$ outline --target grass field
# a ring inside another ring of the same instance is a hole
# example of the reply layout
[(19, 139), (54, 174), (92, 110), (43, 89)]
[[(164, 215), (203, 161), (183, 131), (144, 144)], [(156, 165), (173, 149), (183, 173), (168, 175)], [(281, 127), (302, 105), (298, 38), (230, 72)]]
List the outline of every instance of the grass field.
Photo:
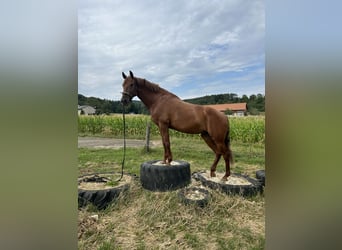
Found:
[[(79, 249), (218, 249), (265, 249), (265, 206), (264, 195), (247, 198), (236, 196), (229, 196), (216, 191), (211, 191), (212, 199), (208, 206), (202, 209), (192, 206), (186, 206), (179, 202), (176, 191), (168, 192), (151, 192), (143, 189), (138, 180), (132, 184), (130, 191), (129, 191), (104, 211), (98, 211), (92, 206), (79, 210), (79, 238), (78, 245)], [(188, 161), (191, 165), (191, 171), (208, 170), (214, 159), (214, 155), (204, 142), (198, 136), (180, 137), (173, 135), (170, 140), (174, 159)], [(235, 162), (231, 170), (235, 173), (243, 173), (254, 177), (256, 170), (265, 168), (265, 150), (263, 141), (251, 142), (241, 139), (234, 139), (231, 146), (234, 156)], [(112, 171), (119, 171), (123, 153), (122, 149), (91, 149), (79, 148), (79, 174)], [(153, 148), (149, 154), (142, 148), (127, 148), (125, 172), (139, 174), (140, 164), (149, 160), (162, 159), (163, 153), (162, 146)], [(224, 172), (224, 164), (221, 160), (216, 171)], [(96, 221), (89, 218), (96, 213), (100, 218)], [(161, 139), (157, 135), (154, 139)]]
[[(99, 116), (78, 116), (78, 131), (79, 135), (84, 136), (94, 135), (108, 137), (123, 137), (123, 119), (121, 115), (103, 115)], [(265, 116), (248, 116), (246, 117), (229, 117), (230, 127), (230, 133), (231, 141), (240, 141), (250, 143), (265, 143)], [(157, 127), (151, 120), (150, 116), (142, 115), (126, 115), (126, 129), (128, 138), (140, 139), (144, 139), (146, 134), (146, 124), (150, 122), (151, 126), (150, 132), (152, 138), (161, 138)], [(170, 130), (170, 134), (172, 137), (183, 138), (198, 138), (198, 135), (193, 135), (181, 133), (174, 130)]]

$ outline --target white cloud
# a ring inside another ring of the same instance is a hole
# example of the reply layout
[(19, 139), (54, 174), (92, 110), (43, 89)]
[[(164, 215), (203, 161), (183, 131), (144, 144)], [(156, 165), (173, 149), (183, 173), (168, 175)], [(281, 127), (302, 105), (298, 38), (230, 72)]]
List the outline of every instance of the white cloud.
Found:
[[(79, 14), (79, 93), (87, 95), (116, 100), (120, 98), (121, 86), (122, 81), (121, 72), (131, 70), (138, 76), (143, 77), (157, 83), (171, 91), (175, 88), (181, 89), (183, 82), (192, 78), (203, 79), (210, 75), (222, 72), (241, 71), (254, 66), (264, 64), (264, 8), (263, 1), (171, 1), (146, 1), (80, 1)], [(223, 88), (220, 84), (208, 83), (210, 87), (199, 95), (215, 93)], [(259, 82), (255, 83), (257, 89), (264, 89), (264, 80), (259, 78)], [(183, 98), (182, 93), (176, 93)]]

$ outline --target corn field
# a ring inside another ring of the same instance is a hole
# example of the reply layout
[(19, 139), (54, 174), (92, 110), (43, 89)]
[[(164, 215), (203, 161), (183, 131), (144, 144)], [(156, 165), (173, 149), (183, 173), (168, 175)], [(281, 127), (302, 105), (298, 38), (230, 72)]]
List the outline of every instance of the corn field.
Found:
[[(102, 115), (100, 116), (78, 116), (78, 134), (81, 136), (94, 135), (116, 137), (123, 137), (123, 118), (119, 115)], [(230, 127), (230, 133), (231, 141), (237, 141), (249, 143), (265, 143), (265, 117), (259, 117), (249, 116), (247, 117), (229, 117)], [(151, 138), (158, 138), (160, 135), (158, 128), (151, 120), (150, 116), (144, 115), (126, 115), (125, 119), (126, 127), (126, 136), (129, 138), (140, 139), (144, 139), (146, 135), (146, 128), (148, 123), (150, 123), (150, 134)], [(170, 137), (187, 138), (200, 138), (200, 136), (183, 133), (170, 129)]]

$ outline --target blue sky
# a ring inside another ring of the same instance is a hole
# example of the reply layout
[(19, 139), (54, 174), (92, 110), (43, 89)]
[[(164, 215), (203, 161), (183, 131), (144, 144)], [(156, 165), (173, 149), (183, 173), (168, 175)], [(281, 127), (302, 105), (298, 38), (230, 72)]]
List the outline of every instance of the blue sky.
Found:
[(265, 93), (265, 49), (264, 45), (265, 31), (265, 12), (264, 1), (254, 0), (222, 0), (212, 1), (196, 0), (192, 1), (172, 0), (161, 1), (153, 0), (140, 1), (136, 0), (109, 0), (105, 1), (79, 1), (78, 22), (78, 92), (86, 96), (91, 96), (113, 100), (120, 100), (123, 81), (120, 72), (132, 70), (137, 77), (145, 78), (176, 94), (183, 99), (191, 98), (206, 95), (226, 93), (236, 93), (238, 96)]

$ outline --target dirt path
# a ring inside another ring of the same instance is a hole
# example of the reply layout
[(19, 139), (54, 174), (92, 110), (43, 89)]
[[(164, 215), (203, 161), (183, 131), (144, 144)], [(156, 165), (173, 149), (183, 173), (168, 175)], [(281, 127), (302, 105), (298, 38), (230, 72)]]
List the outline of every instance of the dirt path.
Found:
[[(78, 148), (111, 148), (115, 149), (123, 147), (124, 143), (123, 139), (108, 138), (90, 137), (78, 137)], [(126, 139), (126, 147), (144, 147), (146, 143), (145, 140)], [(150, 147), (162, 146), (161, 141), (150, 141)]]

